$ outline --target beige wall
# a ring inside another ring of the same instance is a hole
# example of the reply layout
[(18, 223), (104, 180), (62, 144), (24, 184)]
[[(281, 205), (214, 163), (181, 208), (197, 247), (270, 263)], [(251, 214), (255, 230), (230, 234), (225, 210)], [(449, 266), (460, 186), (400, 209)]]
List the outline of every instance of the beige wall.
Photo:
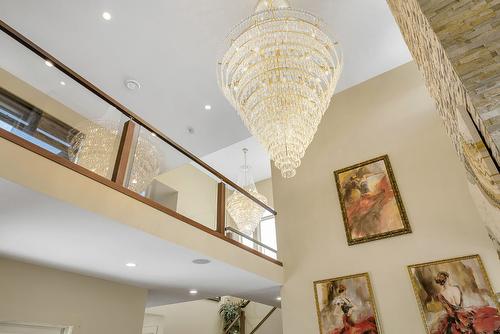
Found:
[[(415, 66), (411, 63), (386, 73), (367, 82), (336, 95), (319, 128), (318, 132), (294, 178), (286, 180), (273, 168), (275, 206), (278, 212), (279, 249), (285, 268), (285, 283), (282, 290), (284, 333), (289, 334), (319, 333), (312, 282), (316, 280), (364, 272), (369, 272), (372, 279), (376, 303), (379, 310), (382, 327), (385, 333), (422, 334), (424, 330), (406, 269), (406, 265), (476, 253), (481, 255), (496, 291), (500, 291), (500, 267), (498, 259), (470, 196), (464, 170), (456, 155)], [(384, 154), (389, 155), (413, 231), (412, 234), (351, 246), (347, 245), (339, 202), (333, 176), (333, 171)]]
[[(267, 305), (251, 302), (245, 309), (245, 327), (246, 333), (250, 333), (262, 320), (268, 313), (273, 308)], [(258, 334), (276, 334), (283, 333), (281, 313), (280, 309), (276, 309), (273, 313), (264, 323), (257, 331)]]
[[(221, 328), (221, 322), (218, 313), (219, 303), (207, 300), (200, 300), (189, 302), (148, 308), (146, 311), (146, 323), (160, 325), (163, 331), (157, 334), (191, 334), (195, 333), (216, 334), (222, 333)], [(161, 316), (161, 318), (153, 318), (151, 315)]]
[(273, 188), (272, 182), (272, 178), (267, 178), (269, 179), (262, 180), (258, 182), (256, 182), (256, 187), (258, 192), (267, 197), (268, 205), (272, 208), (274, 207)]
[(147, 294), (147, 290), (103, 280), (0, 258), (0, 321), (10, 321), (41, 324), (63, 325), (74, 326), (73, 334), (137, 334), (141, 331)]
[(177, 195), (176, 212), (192, 219), (210, 228), (215, 229), (216, 225), (217, 205), (217, 181), (206, 174), (197, 168), (189, 164), (185, 164), (175, 169), (171, 170), (156, 177), (156, 180), (177, 191)]
[(279, 334), (284, 333), (283, 331), (282, 320), (281, 309), (276, 309), (271, 315), (258, 330), (256, 333), (259, 334)]

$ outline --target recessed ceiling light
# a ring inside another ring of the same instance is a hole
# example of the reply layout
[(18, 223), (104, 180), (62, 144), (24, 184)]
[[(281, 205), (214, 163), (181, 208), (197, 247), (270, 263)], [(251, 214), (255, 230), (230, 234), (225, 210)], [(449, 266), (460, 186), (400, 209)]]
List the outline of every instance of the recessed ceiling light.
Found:
[(281, 297), (279, 295), (276, 299), (277, 301), (281, 301)]
[(190, 291), (189, 289), (189, 294), (194, 295), (198, 294), (198, 291), (195, 289), (191, 289)]
[(129, 262), (131, 263), (126, 263), (126, 266), (129, 267), (136, 267), (136, 265), (137, 264), (133, 263)]
[(67, 84), (63, 81), (60, 81), (60, 85), (64, 86)]
[(211, 110), (212, 109), (211, 105), (206, 105), (204, 106), (205, 110)]
[(130, 90), (137, 90), (141, 88), (141, 84), (136, 80), (132, 79), (127, 79), (129, 80), (125, 80), (124, 85)]
[(194, 259), (192, 262), (192, 263), (197, 264), (207, 264), (211, 262), (210, 260), (201, 258), (199, 259)]
[(54, 66), (52, 62), (50, 60), (46, 60), (45, 63), (45, 65), (49, 67), (53, 67)]
[(107, 20), (107, 21), (111, 20), (112, 17), (110, 13), (108, 12), (103, 12), (102, 15), (103, 19)]

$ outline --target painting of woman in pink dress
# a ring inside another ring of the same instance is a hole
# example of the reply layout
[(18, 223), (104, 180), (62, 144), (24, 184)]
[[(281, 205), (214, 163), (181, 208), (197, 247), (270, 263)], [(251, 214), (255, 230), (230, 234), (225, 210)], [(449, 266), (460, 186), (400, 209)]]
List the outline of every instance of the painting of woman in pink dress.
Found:
[(391, 167), (388, 156), (386, 155), (361, 163), (334, 172), (349, 245), (412, 232), (404, 208)]
[(431, 334), (500, 334), (500, 312), (479, 256), (467, 257), (424, 264), (409, 267), (410, 272), (419, 303), (426, 326), (427, 332)]
[(315, 293), (319, 324), (321, 334), (375, 334), (379, 333), (377, 322), (376, 313), (368, 274), (364, 273), (350, 276), (347, 276), (315, 282)]

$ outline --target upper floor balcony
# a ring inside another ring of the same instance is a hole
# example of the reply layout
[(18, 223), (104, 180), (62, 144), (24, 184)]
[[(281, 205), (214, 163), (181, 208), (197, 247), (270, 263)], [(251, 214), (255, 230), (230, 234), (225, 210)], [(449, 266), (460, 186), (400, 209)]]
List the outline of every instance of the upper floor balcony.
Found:
[[(11, 216), (7, 209), (14, 192), (23, 193), (11, 181), (119, 222), (168, 242), (195, 257), (209, 258), (213, 261), (237, 268), (238, 274), (245, 279), (260, 276), (255, 286), (241, 287), (239, 291), (219, 291), (212, 289), (208, 294), (222, 293), (245, 296), (244, 289), (255, 291), (273, 289), (273, 299), (281, 282), (282, 265), (278, 258), (275, 219), (276, 213), (272, 207), (272, 188), (265, 184), (271, 202), (267, 204), (256, 198), (246, 189), (213, 168), (121, 104), (5, 23), (0, 21), (0, 46), (1, 50), (0, 67), (0, 176), (9, 182), (2, 181), (4, 221)], [(250, 235), (238, 229), (226, 210), (228, 196), (236, 192), (247, 200), (242, 202), (260, 208), (262, 217), (256, 231)], [(27, 254), (16, 253), (16, 244), (10, 248), (0, 249), (14, 256), (30, 258)], [(87, 224), (85, 233), (98, 234), (100, 226)], [(113, 277), (113, 273), (102, 272), (101, 275)], [(152, 279), (147, 285), (156, 287)], [(84, 271), (92, 272), (92, 268), (83, 268)], [(125, 241), (120, 247), (128, 247)]]

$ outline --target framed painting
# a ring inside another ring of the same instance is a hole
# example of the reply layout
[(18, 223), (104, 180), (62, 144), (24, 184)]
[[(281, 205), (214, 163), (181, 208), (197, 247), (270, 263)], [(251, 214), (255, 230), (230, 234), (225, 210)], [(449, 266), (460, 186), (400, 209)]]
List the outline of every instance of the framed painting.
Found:
[(359, 274), (318, 281), (314, 282), (315, 299), (319, 326), (321, 334), (361, 333), (370, 334), (381, 333), (372, 291), (371, 283), (368, 273)]
[(500, 333), (500, 320), (499, 305), (494, 294), (482, 262), (478, 255), (469, 256), (420, 264), (408, 266), (408, 269), (416, 297), (427, 334), (468, 333), (478, 333), (493, 334)]
[(348, 244), (351, 245), (389, 237), (409, 233), (411, 230), (390, 163), (388, 156), (384, 155), (334, 172), (345, 228)]

